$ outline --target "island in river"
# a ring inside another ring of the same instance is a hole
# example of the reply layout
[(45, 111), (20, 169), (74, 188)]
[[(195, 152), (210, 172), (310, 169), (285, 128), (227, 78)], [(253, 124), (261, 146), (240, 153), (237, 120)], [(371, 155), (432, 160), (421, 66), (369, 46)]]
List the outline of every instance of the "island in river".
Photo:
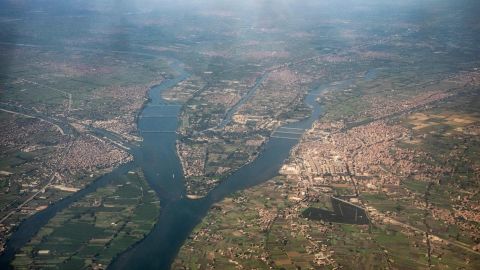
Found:
[(397, 3), (350, 1), (244, 1), (227, 5), (214, 1), (112, 3), (107, 0), (90, 3), (50, 0), (0, 3), (0, 23), (5, 30), (0, 36), (0, 119), (2, 123), (0, 177), (0, 240), (2, 244), (1, 266), (17, 268), (208, 269), (388, 268), (392, 269), (477, 268), (479, 264), (478, 153), (480, 55), (478, 51), (478, 2), (471, 0), (433, 2), (426, 0)]

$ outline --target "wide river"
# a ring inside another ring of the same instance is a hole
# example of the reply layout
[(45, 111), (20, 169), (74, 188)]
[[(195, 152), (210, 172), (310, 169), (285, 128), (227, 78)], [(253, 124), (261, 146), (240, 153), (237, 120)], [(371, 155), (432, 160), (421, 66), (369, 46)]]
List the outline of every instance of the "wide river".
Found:
[(151, 232), (141, 241), (126, 251), (114, 260), (108, 269), (169, 269), (178, 251), (193, 229), (207, 213), (212, 205), (233, 193), (264, 182), (276, 176), (284, 161), (288, 158), (290, 150), (298, 141), (302, 133), (311, 126), (313, 122), (319, 118), (322, 112), (321, 106), (315, 101), (325, 86), (311, 90), (305, 99), (305, 103), (313, 109), (310, 117), (300, 121), (287, 124), (277, 129), (264, 147), (262, 152), (255, 160), (239, 169), (202, 199), (193, 200), (187, 199), (181, 165), (176, 150), (177, 130), (181, 105), (172, 103), (163, 99), (161, 93), (189, 77), (181, 62), (170, 59), (169, 63), (177, 74), (174, 78), (163, 81), (160, 85), (151, 88), (149, 92), (149, 101), (145, 106), (138, 119), (138, 127), (143, 140), (141, 147), (132, 149), (135, 158), (134, 162), (121, 166), (112, 172), (100, 178), (84, 189), (50, 206), (46, 209), (26, 219), (9, 239), (6, 251), (0, 258), (0, 269), (6, 269), (17, 251), (24, 245), (58, 212), (64, 209), (80, 198), (115, 179), (119, 175), (124, 174), (136, 166), (141, 167), (149, 184), (159, 196), (161, 201), (161, 210), (158, 221)]

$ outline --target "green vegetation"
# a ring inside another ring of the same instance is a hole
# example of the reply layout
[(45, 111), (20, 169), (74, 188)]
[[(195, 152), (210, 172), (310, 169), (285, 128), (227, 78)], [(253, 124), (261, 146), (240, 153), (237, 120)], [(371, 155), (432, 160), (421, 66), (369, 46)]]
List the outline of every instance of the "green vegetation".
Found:
[[(146, 86), (166, 75), (165, 71), (169, 70), (166, 62), (158, 57), (110, 52), (101, 52), (94, 49), (70, 50), (60, 50), (52, 51), (50, 47), (41, 47), (21, 48), (22, 53), (11, 62), (9, 66), (10, 70), (9, 75), (1, 79), (0, 86), (2, 90), (2, 101), (14, 104), (21, 104), (27, 108), (35, 107), (49, 115), (53, 115), (57, 113), (64, 113), (69, 101), (69, 95), (71, 95), (71, 113), (75, 118), (100, 119), (107, 119), (117, 116), (119, 112), (110, 108), (120, 108), (126, 105), (122, 93), (111, 92), (113, 88)], [(140, 99), (144, 98), (144, 93), (139, 91)]]
[(100, 266), (107, 266), (114, 257), (144, 237), (152, 228), (158, 216), (160, 205), (155, 193), (148, 186), (139, 170), (120, 177), (106, 186), (99, 189), (95, 192), (86, 196), (58, 214), (45, 225), (36, 235), (16, 256), (13, 265), (19, 269), (35, 267), (44, 267), (60, 269), (67, 269)]
[[(91, 5), (82, 1), (21, 1), (7, 1), (0, 10), (1, 31), (0, 36), (0, 93), (3, 107), (19, 112), (25, 111), (75, 127), (80, 134), (85, 125), (91, 125), (119, 134), (132, 141), (138, 140), (134, 118), (144, 101), (147, 86), (173, 75), (163, 56), (178, 59), (195, 79), (180, 83), (177, 90), (182, 98), (181, 141), (193, 148), (185, 156), (198, 167), (186, 180), (188, 194), (205, 195), (228, 174), (255, 158), (280, 121), (302, 119), (311, 111), (300, 102), (312, 85), (340, 83), (322, 96), (324, 119), (347, 129), (380, 119), (407, 127), (410, 132), (398, 145), (412, 164), (393, 172), (385, 163), (378, 166), (390, 175), (372, 174), (364, 178), (372, 186), (344, 184), (328, 187), (332, 173), (311, 177), (307, 173), (323, 163), (301, 168), (299, 179), (280, 177), (261, 186), (239, 193), (215, 205), (180, 252), (178, 267), (207, 268), (210, 263), (221, 269), (243, 268), (391, 268), (406, 269), (427, 267), (425, 236), (417, 231), (427, 232), (468, 248), (478, 245), (479, 163), (480, 144), (478, 138), (479, 101), (478, 18), (476, 0), (442, 1), (430, 9), (430, 1), (372, 1), (368, 4), (348, 3), (348, 8), (318, 1), (239, 1), (227, 5), (203, 0), (187, 4), (167, 3), (159, 8), (135, 1), (98, 1)], [(54, 217), (15, 258), (14, 265), (19, 268), (93, 268), (106, 265), (119, 253), (141, 239), (151, 228), (160, 211), (157, 199), (138, 171), (123, 177), (80, 200)], [(51, 175), (60, 174), (67, 186), (82, 187), (98, 174), (98, 164), (90, 164), (91, 171), (84, 170), (65, 176), (71, 167), (57, 168), (59, 154), (53, 149), (68, 149), (66, 139), (71, 133), (59, 138), (58, 132), (30, 123), (32, 119), (16, 118), (17, 130), (4, 113), (0, 113), (1, 124), (12, 129), (2, 134), (4, 138), (12, 138), (10, 133), (27, 134), (4, 142), (0, 159), (0, 209), (23, 216), (67, 194), (50, 187), (21, 209), (15, 209), (21, 202), (50, 184)], [(311, 196), (312, 190), (340, 196), (362, 193), (358, 201), (378, 210), (380, 217), (368, 226), (341, 224), (306, 219), (300, 214), (306, 209), (331, 208), (327, 201)], [(468, 268), (480, 264), (460, 250), (443, 243), (436, 245), (432, 261), (435, 266), (447, 265), (451, 268)], [(242, 98), (262, 75), (270, 75), (236, 113), (236, 120), (219, 129), (229, 109)], [(358, 157), (338, 158), (338, 166), (349, 165), (342, 177), (355, 182), (355, 172), (363, 170)], [(383, 153), (367, 142), (351, 140), (360, 147), (370, 147), (376, 155), (365, 157), (381, 164)], [(3, 241), (21, 219), (16, 217), (2, 224), (8, 227), (0, 237)], [(419, 96), (433, 93), (443, 97), (426, 103)], [(321, 134), (316, 138), (305, 136), (307, 140), (328, 141), (331, 134)], [(84, 152), (75, 160), (67, 160), (74, 165), (85, 160)], [(24, 132), (28, 125), (33, 126), (30, 132)], [(81, 149), (92, 149), (87, 143)], [(313, 129), (307, 135), (316, 136)]]
[[(222, 269), (235, 269), (237, 264), (250, 269), (255, 268), (266, 269), (270, 267), (275, 269), (330, 269), (341, 267), (347, 269), (428, 269), (427, 248), (424, 234), (407, 230), (398, 225), (386, 224), (377, 221), (368, 225), (359, 225), (309, 220), (302, 215), (305, 209), (316, 208), (332, 210), (328, 196), (321, 196), (313, 202), (293, 202), (287, 199), (295, 193), (293, 181), (279, 177), (264, 184), (236, 194), (215, 205), (202, 222), (195, 229), (181, 250), (172, 268), (179, 269), (186, 266), (192, 269), (203, 269), (207, 264)], [(382, 193), (364, 193), (361, 198), (377, 209), (394, 212), (398, 220), (423, 226), (421, 221), (425, 212), (396, 197), (390, 198)], [(476, 257), (451, 245), (437, 243), (432, 254), (432, 269), (451, 269), (451, 267), (473, 270), (480, 261), (480, 256)], [(457, 232), (454, 226), (449, 226), (446, 232), (444, 224), (429, 218), (429, 224), (433, 233), (452, 240), (442, 230), (451, 235)], [(408, 186), (421, 186), (409, 182)], [(461, 237), (459, 241), (466, 240)]]

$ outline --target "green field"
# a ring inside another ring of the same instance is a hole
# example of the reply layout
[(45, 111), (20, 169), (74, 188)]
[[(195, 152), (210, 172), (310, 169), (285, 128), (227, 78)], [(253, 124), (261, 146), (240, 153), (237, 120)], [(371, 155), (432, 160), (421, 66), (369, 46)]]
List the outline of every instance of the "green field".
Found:
[(45, 225), (36, 235), (16, 256), (12, 266), (18, 269), (39, 268), (68, 269), (89, 268), (102, 265), (107, 266), (114, 257), (144, 237), (151, 229), (155, 223), (159, 212), (159, 202), (154, 192), (150, 190), (141, 173), (137, 170), (120, 177), (111, 183), (86, 196), (58, 214)]

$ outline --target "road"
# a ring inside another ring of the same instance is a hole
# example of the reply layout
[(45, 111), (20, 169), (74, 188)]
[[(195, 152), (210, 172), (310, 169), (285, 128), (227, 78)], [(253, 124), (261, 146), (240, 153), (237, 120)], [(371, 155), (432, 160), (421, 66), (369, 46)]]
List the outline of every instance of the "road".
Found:
[[(376, 209), (370, 206), (366, 206), (368, 212), (371, 217), (382, 220), (383, 222), (402, 227), (402, 228), (426, 235), (426, 231), (419, 228), (403, 222), (397, 220), (387, 216)], [(459, 248), (474, 254), (480, 256), (480, 252), (475, 251), (470, 247), (464, 244), (461, 244), (456, 241), (451, 241), (429, 233), (431, 240), (448, 244)]]
[(67, 112), (67, 113), (71, 111), (72, 103), (72, 94), (60, 89), (52, 87), (47, 85), (41, 84), (37, 82), (25, 79), (26, 78), (19, 78), (19, 80), (25, 82), (47, 88), (63, 94), (65, 95), (68, 101), (66, 110)]
[(13, 210), (1, 219), (0, 220), (0, 224), (1, 224), (16, 212), (20, 211), (23, 207), (31, 201), (40, 194), (43, 193), (48, 186), (50, 186), (55, 178), (55, 172), (50, 178), (47, 184), (46, 184), (37, 192), (32, 195), (23, 202)]
[(0, 108), (0, 112), (1, 111), (17, 115), (20, 115), (29, 118), (33, 118), (38, 119), (41, 121), (46, 122), (54, 126), (61, 134), (61, 135), (65, 135), (65, 133), (63, 129), (58, 125), (50, 121), (40, 117), (32, 115), (30, 115), (22, 113), (9, 110)]
[[(45, 192), (45, 191), (53, 182), (54, 181), (57, 174), (57, 170), (54, 170), (50, 176), (50, 177), (47, 183), (35, 193), (33, 194), (29, 197), (27, 199), (1, 219), (0, 220), (0, 225), (16, 212), (20, 211), (21, 209), (40, 194)], [(73, 144), (73, 142), (71, 142), (68, 147), (69, 148), (66, 148), (62, 155), (64, 157), (67, 155), (71, 148)]]

